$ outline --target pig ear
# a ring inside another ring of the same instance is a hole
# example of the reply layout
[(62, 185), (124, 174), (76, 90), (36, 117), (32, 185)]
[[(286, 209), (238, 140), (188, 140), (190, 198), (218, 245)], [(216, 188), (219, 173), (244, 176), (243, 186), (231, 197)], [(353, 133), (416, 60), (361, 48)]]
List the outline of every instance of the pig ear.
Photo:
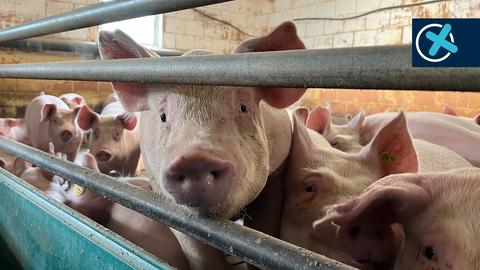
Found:
[(87, 105), (81, 106), (78, 112), (77, 121), (78, 126), (83, 130), (86, 131), (92, 128), (92, 125), (99, 120), (98, 114), (90, 110)]
[(128, 112), (118, 116), (117, 117), (116, 119), (121, 123), (124, 128), (131, 131), (132, 130), (137, 126), (137, 118), (135, 114)]
[(19, 119), (12, 118), (8, 118), (6, 122), (9, 127), (15, 127), (21, 124), (22, 121)]
[(5, 169), (6, 167), (7, 162), (2, 158), (0, 158), (0, 168), (1, 168)]
[(309, 153), (313, 147), (313, 143), (311, 138), (305, 125), (305, 111), (301, 109), (302, 110), (298, 110), (293, 111), (293, 124), (292, 147), (292, 151), (299, 151), (304, 154)]
[(418, 162), (416, 152), (410, 135), (407, 126), (405, 115), (402, 110), (392, 121), (379, 130), (371, 142), (363, 148), (360, 154), (364, 156), (368, 161), (377, 164), (382, 176), (399, 173), (418, 172)]
[(75, 97), (74, 96), (73, 101), (76, 105), (77, 103), (77, 106), (83, 105), (84, 103), (84, 99), (81, 97), (77, 97), (79, 96)]
[(95, 171), (99, 171), (98, 165), (96, 160), (94, 156), (90, 153), (88, 152), (84, 152), (83, 154), (78, 157), (79, 158), (75, 160), (75, 164), (76, 163), (84, 167), (91, 169)]
[(455, 110), (451, 107), (449, 105), (445, 105), (442, 112), (444, 114), (452, 115), (453, 116), (457, 116), (457, 114)]
[(293, 113), (303, 125), (306, 125), (307, 121), (307, 119), (309, 115), (308, 109), (304, 107), (298, 107), (300, 108), (296, 108)]
[[(140, 45), (123, 32), (119, 30), (112, 31), (114, 32), (100, 31), (98, 41), (100, 54), (103, 59), (115, 59), (136, 58), (159, 57), (158, 55)], [(147, 93), (146, 83), (144, 83), (113, 82), (113, 87), (121, 103), (127, 110), (132, 112), (148, 110)]]
[(17, 158), (16, 158), (14, 162), (14, 174), (17, 176), (19, 176), (23, 174), (23, 173), (27, 168), (27, 163), (23, 159)]
[(357, 132), (360, 132), (364, 126), (365, 118), (366, 115), (364, 111), (360, 111), (362, 112), (357, 113), (350, 121), (348, 124), (348, 127)]
[(331, 120), (331, 113), (330, 108), (329, 106), (325, 107), (317, 106), (310, 112), (307, 121), (307, 128), (309, 128), (318, 132), (321, 134), (323, 134), (325, 130), (326, 130), (330, 128)]
[(42, 109), (41, 114), (41, 121), (48, 121), (50, 117), (56, 113), (57, 109), (56, 105), (54, 104), (45, 104)]
[(399, 226), (395, 227), (394, 223), (404, 223), (410, 220), (426, 208), (431, 199), (430, 194), (422, 187), (418, 184), (419, 176), (414, 174), (403, 174), (389, 177), (391, 181), (382, 181), (374, 183), (362, 194), (358, 197), (346, 203), (330, 207), (325, 217), (314, 222), (313, 225), (315, 229), (320, 229), (322, 224), (326, 222), (332, 222), (340, 227), (337, 236), (342, 243), (345, 243), (346, 250), (358, 260), (364, 260), (373, 259), (377, 261), (387, 261), (392, 259), (395, 255), (402, 236)]
[[(240, 44), (234, 49), (233, 53), (262, 52), (271, 51), (290, 50), (305, 49), (305, 46), (298, 36), (296, 29), (295, 24), (291, 22), (284, 22), (267, 35), (262, 37), (248, 40)], [(294, 103), (305, 93), (306, 89), (302, 88), (286, 88), (266, 87), (260, 89), (262, 98), (273, 107), (282, 108), (292, 105)]]
[(480, 125), (480, 113), (478, 114), (473, 118), (474, 122), (478, 125)]

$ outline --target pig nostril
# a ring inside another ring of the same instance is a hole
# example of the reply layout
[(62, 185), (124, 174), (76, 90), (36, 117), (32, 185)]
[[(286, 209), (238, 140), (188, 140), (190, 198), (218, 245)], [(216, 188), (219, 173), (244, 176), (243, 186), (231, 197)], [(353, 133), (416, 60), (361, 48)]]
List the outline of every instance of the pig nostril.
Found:
[(384, 231), (381, 229), (377, 229), (375, 232), (375, 237), (379, 240), (383, 240), (385, 235), (384, 236)]
[(216, 170), (212, 171), (211, 170), (211, 174), (214, 178), (218, 178), (220, 176), (221, 172), (222, 171)]
[(174, 178), (176, 181), (181, 182), (185, 180), (186, 178), (186, 176), (184, 175), (176, 175)]
[(361, 231), (360, 227), (358, 226), (353, 227), (350, 231), (350, 237), (353, 239), (357, 238), (360, 235)]

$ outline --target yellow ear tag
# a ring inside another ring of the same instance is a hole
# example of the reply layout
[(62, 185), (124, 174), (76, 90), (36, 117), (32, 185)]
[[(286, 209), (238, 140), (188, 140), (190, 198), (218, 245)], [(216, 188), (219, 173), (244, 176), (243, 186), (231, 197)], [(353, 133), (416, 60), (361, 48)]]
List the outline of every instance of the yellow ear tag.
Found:
[(85, 192), (85, 188), (76, 184), (75, 185), (73, 190), (73, 194), (77, 196), (80, 196)]
[(380, 156), (380, 160), (382, 164), (383, 165), (387, 165), (385, 166), (391, 165), (394, 161), (395, 163), (396, 156), (391, 152), (382, 152)]

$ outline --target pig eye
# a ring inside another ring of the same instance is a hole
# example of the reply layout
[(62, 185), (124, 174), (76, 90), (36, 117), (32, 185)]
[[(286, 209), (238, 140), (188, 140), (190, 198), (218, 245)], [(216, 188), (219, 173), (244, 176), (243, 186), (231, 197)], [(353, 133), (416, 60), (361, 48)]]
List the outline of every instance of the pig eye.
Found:
[(430, 260), (432, 260), (434, 259), (436, 254), (435, 249), (433, 246), (427, 246), (422, 249), (422, 254), (426, 259)]
[(246, 113), (248, 111), (246, 105), (242, 104), (241, 103), (240, 110), (242, 113)]
[(162, 113), (160, 117), (160, 120), (164, 123), (166, 123), (167, 119), (166, 114), (164, 113)]
[(307, 185), (304, 189), (305, 192), (309, 192), (311, 193), (316, 191), (316, 189), (314, 185)]

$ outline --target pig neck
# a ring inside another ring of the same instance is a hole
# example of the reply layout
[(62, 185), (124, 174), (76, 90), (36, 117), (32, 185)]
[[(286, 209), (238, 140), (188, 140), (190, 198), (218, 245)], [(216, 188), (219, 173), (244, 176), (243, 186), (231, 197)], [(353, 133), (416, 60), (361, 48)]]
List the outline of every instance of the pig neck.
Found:
[(260, 106), (269, 149), (269, 172), (270, 174), (279, 168), (289, 155), (292, 136), (292, 125), (287, 110), (283, 109), (276, 109), (261, 101)]

